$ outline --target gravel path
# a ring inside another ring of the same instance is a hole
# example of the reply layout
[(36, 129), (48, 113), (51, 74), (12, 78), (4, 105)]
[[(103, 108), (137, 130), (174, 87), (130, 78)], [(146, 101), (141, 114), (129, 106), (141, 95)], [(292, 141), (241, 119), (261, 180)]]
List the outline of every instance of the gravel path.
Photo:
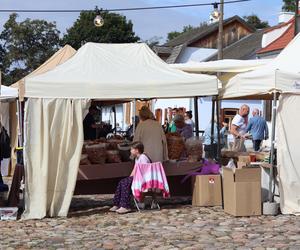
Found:
[(220, 207), (208, 208), (196, 208), (187, 204), (190, 200), (182, 199), (163, 203), (161, 211), (147, 211), (140, 213), (136, 212), (124, 215), (119, 215), (107, 212), (111, 202), (110, 196), (85, 196), (73, 198), (71, 210), (68, 218), (48, 219), (32, 221), (0, 222), (1, 231), (0, 236), (0, 249), (157, 249), (280, 249), (300, 249), (300, 217), (282, 215), (275, 217), (265, 216), (246, 218), (234, 218), (224, 213)]

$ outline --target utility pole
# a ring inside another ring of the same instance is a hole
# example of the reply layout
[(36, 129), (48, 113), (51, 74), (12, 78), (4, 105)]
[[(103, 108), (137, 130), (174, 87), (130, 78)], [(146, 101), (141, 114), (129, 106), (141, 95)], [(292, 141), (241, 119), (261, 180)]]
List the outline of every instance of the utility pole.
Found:
[(300, 31), (300, 22), (299, 7), (299, 0), (294, 0), (296, 1), (295, 6), (296, 6), (295, 9), (295, 26), (294, 35), (296, 36)]
[(224, 0), (220, 0), (220, 13), (219, 22), (218, 39), (218, 60), (222, 60), (223, 58), (223, 28), (224, 12)]
[[(220, 0), (220, 14), (219, 21), (218, 40), (218, 60), (222, 60), (223, 58), (223, 30), (224, 10), (224, 0)], [(221, 106), (221, 102), (217, 97), (213, 102), (215, 101), (216, 103), (217, 104), (212, 107), (216, 106), (217, 114), (217, 119), (218, 143), (218, 148), (217, 157), (219, 161), (221, 158), (221, 148), (220, 125), (220, 116)], [(221, 73), (220, 74), (218, 71), (217, 76), (219, 80)]]

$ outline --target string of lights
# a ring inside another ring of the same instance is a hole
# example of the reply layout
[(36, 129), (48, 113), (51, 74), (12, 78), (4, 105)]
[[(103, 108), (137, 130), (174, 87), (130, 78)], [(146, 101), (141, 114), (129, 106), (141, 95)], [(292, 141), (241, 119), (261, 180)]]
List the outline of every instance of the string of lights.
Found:
[[(219, 2), (212, 2), (210, 3), (186, 4), (180, 5), (155, 6), (145, 7), (120, 8), (110, 9), (105, 10), (113, 12), (130, 11), (153, 10), (162, 9), (183, 8), (193, 7), (210, 6), (218, 5), (221, 3)], [(78, 13), (86, 11), (86, 12), (91, 11), (95, 11), (93, 10), (80, 10), (72, 9), (74, 10), (62, 9), (11, 9), (0, 9), (0, 13), (13, 13), (11, 12), (18, 13)], [(233, 0), (229, 1), (224, 1), (224, 4), (229, 4), (252, 1), (250, 0)]]

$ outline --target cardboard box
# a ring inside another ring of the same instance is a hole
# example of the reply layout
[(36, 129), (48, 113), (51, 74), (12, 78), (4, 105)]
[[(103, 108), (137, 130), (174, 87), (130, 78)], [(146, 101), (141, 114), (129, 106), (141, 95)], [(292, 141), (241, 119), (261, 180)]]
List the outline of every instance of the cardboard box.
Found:
[(238, 162), (249, 163), (251, 162), (250, 155), (242, 155), (238, 156)]
[(262, 211), (261, 204), (261, 167), (251, 167), (249, 168), (236, 169), (235, 172), (231, 169), (227, 168), (223, 168), (223, 186), (224, 208), (225, 212), (235, 216), (246, 216), (261, 215)]
[(192, 204), (194, 206), (221, 206), (222, 204), (221, 182), (221, 176), (219, 175), (198, 175), (195, 179), (193, 191), (193, 195)]
[(237, 168), (239, 169), (247, 167), (249, 163), (243, 162), (239, 162), (241, 161), (237, 162)]

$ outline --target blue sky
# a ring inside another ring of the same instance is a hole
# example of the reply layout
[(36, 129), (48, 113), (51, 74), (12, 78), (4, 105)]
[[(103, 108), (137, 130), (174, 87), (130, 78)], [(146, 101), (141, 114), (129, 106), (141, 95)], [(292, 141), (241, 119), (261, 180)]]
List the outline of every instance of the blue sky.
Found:
[[(155, 36), (165, 38), (168, 31), (181, 30), (184, 25), (191, 25), (196, 26), (203, 21), (207, 21), (213, 7), (201, 7), (161, 10), (150, 10), (141, 12), (135, 11), (121, 13), (133, 21), (135, 32), (144, 40), (149, 39)], [(103, 9), (151, 6), (155, 6), (175, 4), (209, 3), (215, 0), (125, 0), (50, 0), (1, 0), (1, 9), (93, 9), (97, 5)], [(282, 0), (253, 0), (249, 2), (232, 4), (225, 6), (225, 18), (234, 15), (238, 15), (242, 16), (254, 13), (258, 15), (261, 19), (266, 20), (272, 25), (277, 24), (278, 17), (282, 4)], [(63, 34), (72, 24), (77, 18), (79, 14), (69, 13), (36, 13), (32, 14), (19, 14), (20, 21), (27, 17), (32, 18), (42, 18), (51, 21), (56, 21), (59, 28)], [(2, 26), (8, 17), (8, 14), (0, 13), (0, 21)]]

